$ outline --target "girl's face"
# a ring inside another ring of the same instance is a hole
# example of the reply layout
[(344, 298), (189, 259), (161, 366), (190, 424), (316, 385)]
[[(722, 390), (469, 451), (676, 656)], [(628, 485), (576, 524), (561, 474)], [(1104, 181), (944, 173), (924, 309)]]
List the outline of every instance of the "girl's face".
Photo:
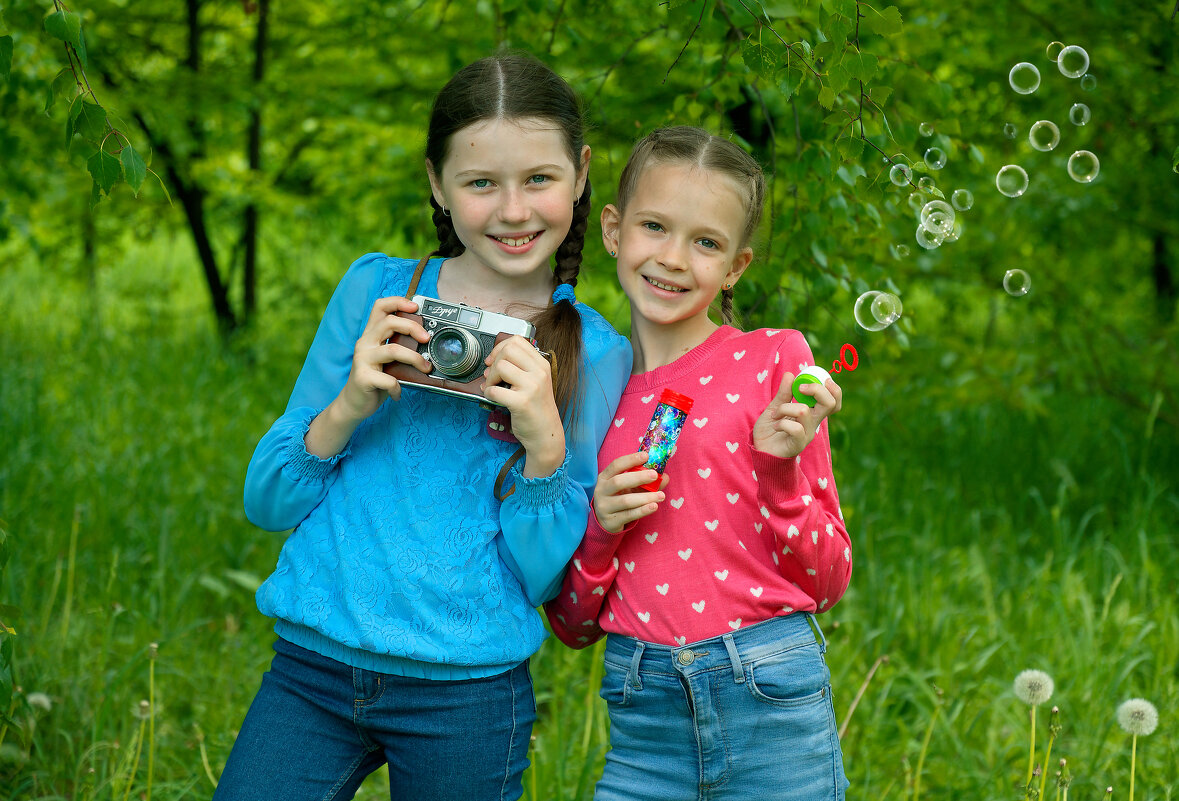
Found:
[(460, 259), (469, 267), (481, 266), (507, 278), (530, 277), (542, 270), (549, 272), (549, 260), (570, 230), (574, 204), (584, 189), (591, 150), (584, 146), (579, 165), (571, 162), (563, 133), (548, 120), (528, 118), (515, 120), (486, 120), (461, 129), (451, 136), (447, 156), (440, 169), (427, 161), (427, 168), (435, 201), (449, 210), (456, 233), (467, 249)]
[(617, 270), (620, 283), (630, 301), (633, 324), (641, 320), (660, 325), (709, 325), (707, 310), (725, 284), (734, 284), (752, 259), (752, 250), (741, 243), (747, 216), (738, 185), (725, 175), (688, 164), (654, 162), (645, 167), (623, 212), (611, 205), (602, 210), (603, 237), (608, 250), (617, 252)]

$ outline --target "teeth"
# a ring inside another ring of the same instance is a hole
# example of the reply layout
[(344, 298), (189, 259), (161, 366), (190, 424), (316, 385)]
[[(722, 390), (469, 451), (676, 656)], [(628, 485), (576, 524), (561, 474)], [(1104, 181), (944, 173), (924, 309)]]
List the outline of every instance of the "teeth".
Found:
[(680, 292), (687, 291), (682, 288), (665, 284), (649, 277), (645, 277), (647, 281), (658, 288), (669, 291)]
[(494, 237), (499, 241), (511, 247), (518, 247), (528, 243), (539, 235), (535, 233), (527, 236), (518, 238), (498, 237)]

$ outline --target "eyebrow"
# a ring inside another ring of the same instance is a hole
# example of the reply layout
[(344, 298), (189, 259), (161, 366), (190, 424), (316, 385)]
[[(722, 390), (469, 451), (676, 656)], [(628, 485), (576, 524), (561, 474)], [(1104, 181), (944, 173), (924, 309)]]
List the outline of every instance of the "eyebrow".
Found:
[[(541, 173), (558, 172), (565, 171), (567, 168), (557, 164), (543, 164), (528, 168), (526, 171), (529, 176)], [(486, 169), (472, 168), (455, 173), (454, 178), (460, 178), (472, 175), (486, 175), (495, 173), (496, 169)]]

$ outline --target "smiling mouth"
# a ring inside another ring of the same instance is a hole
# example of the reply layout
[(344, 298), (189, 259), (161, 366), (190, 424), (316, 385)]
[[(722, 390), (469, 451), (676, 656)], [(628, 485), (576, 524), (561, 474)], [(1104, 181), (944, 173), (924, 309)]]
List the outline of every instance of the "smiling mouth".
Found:
[(647, 276), (642, 276), (646, 281), (657, 288), (667, 291), (678, 292), (680, 293), (688, 291), (687, 289), (680, 287), (664, 283)]
[(510, 237), (491, 235), (490, 236), (497, 241), (511, 247), (519, 247), (527, 244), (539, 236), (542, 232), (535, 232), (530, 234), (518, 237)]

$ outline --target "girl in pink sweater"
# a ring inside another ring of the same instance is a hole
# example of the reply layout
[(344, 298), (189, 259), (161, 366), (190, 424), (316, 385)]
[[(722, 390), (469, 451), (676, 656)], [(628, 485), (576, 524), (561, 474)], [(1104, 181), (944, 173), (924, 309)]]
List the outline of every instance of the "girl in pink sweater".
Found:
[[(572, 560), (560, 594), (545, 607), (555, 635), (575, 649), (607, 636), (602, 696), (609, 704), (611, 748), (594, 799), (788, 799), (792, 801), (843, 799), (846, 785), (836, 727), (823, 637), (813, 615), (831, 608), (845, 592), (851, 573), (850, 545), (833, 476), (826, 418), (841, 407), (841, 389), (832, 381), (802, 386), (813, 407), (792, 398), (795, 373), (814, 362), (802, 333), (781, 328), (742, 332), (730, 325), (733, 288), (753, 259), (750, 241), (760, 220), (765, 182), (756, 162), (736, 145), (694, 127), (656, 130), (637, 144), (621, 177), (617, 202), (602, 211), (603, 237), (630, 303), (635, 365), (599, 455), (599, 471), (587, 533)], [(663, 475), (645, 467), (651, 454), (636, 450), (666, 389), (693, 400)], [(707, 313), (719, 294), (723, 325), (716, 324)]]

